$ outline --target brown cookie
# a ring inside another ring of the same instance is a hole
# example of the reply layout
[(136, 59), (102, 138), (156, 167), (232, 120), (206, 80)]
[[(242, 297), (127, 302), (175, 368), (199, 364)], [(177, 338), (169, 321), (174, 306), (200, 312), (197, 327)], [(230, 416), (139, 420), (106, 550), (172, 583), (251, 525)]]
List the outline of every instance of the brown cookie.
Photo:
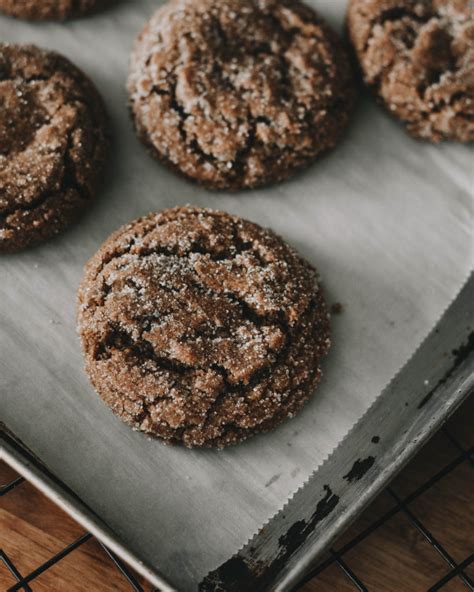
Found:
[(123, 227), (108, 239), (86, 266), (84, 278), (78, 292), (78, 329), (82, 340), (87, 372), (96, 390), (116, 414), (136, 429), (171, 442), (181, 442), (188, 446), (222, 447), (245, 439), (255, 433), (271, 429), (295, 413), (312, 394), (321, 376), (320, 361), (329, 349), (329, 315), (314, 269), (270, 230), (226, 213), (194, 207), (178, 207), (144, 217)]
[(84, 16), (103, 7), (110, 0), (0, 0), (0, 10), (12, 16), (24, 19), (39, 20), (56, 20), (60, 21), (69, 18)]
[(143, 30), (135, 45), (128, 84), (132, 114), (139, 136), (158, 158), (190, 179), (212, 189), (238, 189), (256, 187), (283, 180), (335, 145), (348, 122), (355, 95), (351, 71), (346, 53), (335, 33), (309, 8), (297, 0), (172, 0), (159, 8)]
[(366, 82), (391, 113), (407, 124), (408, 131), (414, 136), (432, 141), (451, 140), (465, 142), (474, 140), (474, 13), (467, 0), (350, 0), (348, 12), (348, 29)]
[(17, 250), (49, 238), (67, 227), (91, 201), (103, 169), (106, 149), (105, 114), (100, 96), (94, 86), (83, 73), (64, 57), (32, 46), (0, 44), (0, 251)]

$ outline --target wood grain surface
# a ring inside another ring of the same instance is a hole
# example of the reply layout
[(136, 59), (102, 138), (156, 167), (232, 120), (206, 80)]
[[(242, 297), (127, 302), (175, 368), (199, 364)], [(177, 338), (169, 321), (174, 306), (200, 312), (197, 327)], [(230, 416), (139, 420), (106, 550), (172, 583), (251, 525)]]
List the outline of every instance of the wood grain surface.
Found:
[[(343, 556), (344, 562), (371, 592), (425, 592), (451, 569), (402, 511), (400, 511)], [(28, 483), (24, 482), (0, 499), (0, 547), (23, 576), (29, 573), (84, 533), (82, 528)], [(449, 553), (455, 562), (461, 562), (474, 552), (474, 462), (467, 458), (410, 504), (408, 508), (412, 514)], [(442, 430), (423, 448), (419, 454), (372, 504), (334, 546), (337, 551), (396, 504), (393, 493), (401, 499), (409, 495), (439, 471), (460, 456), (459, 445), (466, 450), (474, 445), (474, 396), (470, 398), (447, 424), (447, 432)], [(133, 590), (97, 542), (91, 539), (32, 582), (31, 589), (35, 592), (125, 592)], [(339, 566), (333, 564), (302, 587), (300, 592), (351, 592), (357, 589)], [(0, 562), (0, 590), (6, 590), (16, 582), (4, 564)], [(456, 576), (441, 589), (445, 592), (460, 592), (470, 589)], [(0, 486), (10, 481), (17, 475), (4, 463), (0, 468)], [(474, 579), (474, 561), (465, 569), (465, 574)], [(146, 592), (153, 588), (137, 577)]]

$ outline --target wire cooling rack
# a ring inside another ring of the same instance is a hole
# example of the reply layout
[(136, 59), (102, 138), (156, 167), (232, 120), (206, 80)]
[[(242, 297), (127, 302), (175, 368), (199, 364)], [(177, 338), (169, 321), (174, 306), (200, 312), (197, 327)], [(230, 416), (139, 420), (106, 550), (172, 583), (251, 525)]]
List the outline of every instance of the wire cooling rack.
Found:
[[(418, 499), (440, 481), (446, 478), (461, 464), (466, 463), (474, 470), (474, 446), (464, 447), (448, 427), (444, 426), (441, 430), (443, 435), (457, 451), (456, 457), (407, 496), (399, 496), (390, 485), (385, 491), (393, 500), (394, 506), (347, 543), (330, 550), (328, 558), (316, 566), (306, 577), (303, 584), (319, 576), (330, 567), (335, 565), (342, 571), (355, 590), (366, 592), (372, 591), (364, 582), (363, 574), (358, 574), (346, 559), (346, 555), (396, 515), (403, 514), (422, 537), (441, 557), (447, 565), (447, 573), (428, 587), (426, 592), (434, 592), (445, 589), (456, 580), (464, 589), (474, 591), (474, 581), (465, 570), (474, 562), (474, 552), (465, 557), (463, 561), (455, 561), (441, 540), (435, 537), (410, 507), (411, 503)], [(9, 587), (7, 592), (23, 591), (34, 592), (35, 579), (94, 537), (89, 533), (85, 533), (30, 573), (23, 575), (4, 550), (0, 550), (0, 560), (16, 580), (16, 583)], [(138, 592), (146, 592), (130, 569), (112, 552), (98, 541), (101, 546), (129, 585), (129, 589)], [(0, 497), (10, 494), (15, 488), (20, 487), (24, 481), (21, 476), (0, 487)], [(460, 523), (459, 528), (464, 528)]]

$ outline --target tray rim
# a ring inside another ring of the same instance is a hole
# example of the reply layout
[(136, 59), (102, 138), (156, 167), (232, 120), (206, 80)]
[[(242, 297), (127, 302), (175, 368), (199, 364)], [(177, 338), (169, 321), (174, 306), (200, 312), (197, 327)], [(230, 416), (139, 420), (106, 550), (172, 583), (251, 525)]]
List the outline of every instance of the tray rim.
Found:
[[(474, 392), (474, 374), (471, 372), (471, 377), (464, 380), (460, 388), (453, 389), (453, 395), (440, 405), (439, 414), (435, 419), (434, 415), (425, 433), (416, 438), (416, 442), (407, 448), (407, 453), (399, 456), (394, 459), (389, 471), (384, 471), (382, 475), (378, 477), (371, 488), (366, 490), (355, 505), (353, 511), (342, 514), (338, 521), (338, 527), (330, 532), (321, 545), (305, 551), (302, 548), (302, 555), (300, 561), (295, 561), (293, 566), (285, 574), (281, 574), (275, 581), (275, 585), (271, 587), (271, 592), (288, 592), (288, 584), (291, 583), (291, 589), (301, 581), (307, 572), (338, 537), (346, 531), (357, 518), (411, 460), (415, 457), (417, 453), (442, 427), (456, 411)], [(474, 356), (470, 359), (469, 368), (474, 371)]]
[(157, 570), (142, 560), (134, 553), (130, 551), (124, 543), (102, 519), (98, 516), (62, 481), (49, 471), (43, 463), (20, 442), (16, 438), (12, 432), (0, 423), (0, 460), (3, 460), (22, 476), (31, 483), (48, 498), (112, 551), (162, 592), (179, 592), (176, 588)]

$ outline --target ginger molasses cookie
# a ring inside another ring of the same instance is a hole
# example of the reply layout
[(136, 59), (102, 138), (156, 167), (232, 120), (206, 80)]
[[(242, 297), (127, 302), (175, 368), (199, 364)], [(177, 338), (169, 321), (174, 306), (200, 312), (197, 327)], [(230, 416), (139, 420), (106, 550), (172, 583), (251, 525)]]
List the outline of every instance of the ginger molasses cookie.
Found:
[(313, 11), (298, 0), (171, 0), (157, 10), (138, 38), (133, 52), (128, 87), (133, 118), (139, 136), (157, 157), (175, 170), (211, 189), (239, 189), (261, 186), (285, 179), (297, 169), (307, 165), (336, 144), (348, 121), (355, 94), (351, 72), (346, 53), (336, 35)]
[(407, 124), (408, 131), (414, 136), (432, 141), (451, 140), (465, 142), (474, 140), (474, 13), (468, 0), (351, 0), (348, 12), (348, 29), (366, 82), (391, 113)]
[(19, 18), (35, 20), (63, 20), (70, 18), (83, 16), (102, 8), (110, 0), (0, 0), (0, 10), (8, 14)]
[(295, 413), (311, 395), (321, 376), (320, 361), (329, 349), (329, 320), (327, 308), (313, 268), (270, 230), (226, 213), (193, 207), (177, 207), (136, 220), (112, 234), (86, 266), (83, 280), (78, 292), (78, 330), (81, 337), (87, 372), (98, 393), (116, 414), (136, 429), (168, 441), (194, 446), (220, 447), (241, 441), (255, 433), (270, 430)]
[(73, 221), (92, 199), (103, 168), (106, 149), (105, 114), (100, 95), (87, 77), (67, 59), (55, 53), (42, 50), (34, 46), (0, 44), (0, 251), (16, 250), (47, 239), (61, 231)]

